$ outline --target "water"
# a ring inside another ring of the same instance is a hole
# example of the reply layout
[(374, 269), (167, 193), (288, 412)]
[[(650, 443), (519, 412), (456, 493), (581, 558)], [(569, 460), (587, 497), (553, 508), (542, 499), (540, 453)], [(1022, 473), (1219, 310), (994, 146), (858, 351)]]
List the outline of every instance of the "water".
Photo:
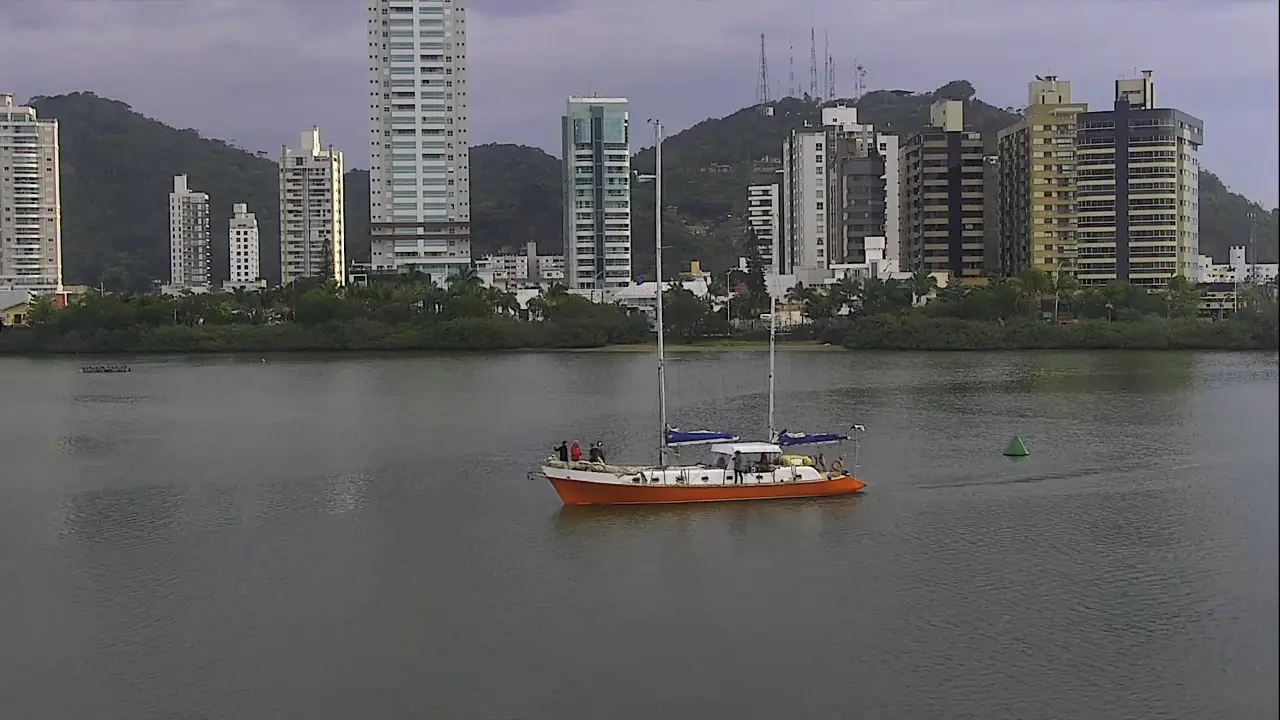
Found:
[[(1277, 716), (1278, 379), (1276, 354), (874, 354), (794, 352), (779, 357), (779, 425), (800, 431), (867, 425), (859, 459), (868, 494), (835, 500), (642, 509), (561, 508), (551, 488), (524, 475), (559, 440), (605, 441), (614, 461), (647, 460), (656, 444), (654, 369), (649, 355), (597, 353), (454, 356), (133, 359), (129, 375), (82, 375), (75, 360), (0, 358), (0, 717), (8, 718), (754, 718), (1262, 718)], [(762, 434), (764, 353), (681, 354), (670, 362), (672, 421)], [(1033, 456), (1011, 461), (999, 453), (1014, 433), (1026, 438)]]

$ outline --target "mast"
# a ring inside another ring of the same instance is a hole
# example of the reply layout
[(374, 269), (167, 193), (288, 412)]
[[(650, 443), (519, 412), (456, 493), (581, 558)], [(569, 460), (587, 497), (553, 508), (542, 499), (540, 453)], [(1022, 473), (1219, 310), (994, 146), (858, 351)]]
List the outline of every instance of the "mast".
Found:
[(659, 467), (666, 467), (667, 445), (667, 405), (665, 381), (664, 328), (662, 263), (662, 140), (662, 125), (660, 120), (654, 120), (655, 134), (655, 269), (656, 288), (657, 362), (660, 435), (659, 460)]
[(776, 271), (770, 279), (768, 291), (770, 302), (769, 351), (768, 386), (768, 442), (776, 441), (775, 418), (775, 370), (776, 348), (776, 302), (775, 295), (778, 279)]

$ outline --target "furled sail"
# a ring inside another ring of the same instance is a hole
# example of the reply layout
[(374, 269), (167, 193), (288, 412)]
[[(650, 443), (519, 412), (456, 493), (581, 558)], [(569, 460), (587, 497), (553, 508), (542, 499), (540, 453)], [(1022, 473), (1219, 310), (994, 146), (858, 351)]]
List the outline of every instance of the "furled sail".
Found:
[[(776, 444), (782, 447), (786, 447), (806, 445), (833, 444), (850, 439), (849, 435), (841, 433), (794, 433), (784, 430), (778, 433)], [(865, 429), (862, 425), (855, 425), (850, 430), (855, 431), (861, 431)]]
[(668, 446), (679, 446), (709, 444), (723, 442), (732, 442), (738, 440), (738, 436), (731, 433), (705, 430), (691, 431), (682, 431), (676, 428), (668, 428), (666, 432), (666, 441)]

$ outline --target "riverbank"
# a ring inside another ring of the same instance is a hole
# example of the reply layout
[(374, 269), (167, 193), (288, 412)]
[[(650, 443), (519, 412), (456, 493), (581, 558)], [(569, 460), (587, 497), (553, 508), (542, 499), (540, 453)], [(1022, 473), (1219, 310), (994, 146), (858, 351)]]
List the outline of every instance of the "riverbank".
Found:
[(998, 322), (926, 317), (918, 315), (884, 316), (854, 319), (843, 330), (843, 348), (862, 350), (963, 351), (1028, 350), (1277, 350), (1275, 329), (1240, 320), (1170, 319), (1153, 317), (1131, 322), (1087, 321), (1056, 325), (1025, 320)]
[[(668, 353), (707, 353), (737, 351), (767, 351), (769, 347), (768, 341), (752, 340), (715, 339), (685, 344), (665, 343), (664, 350)], [(577, 349), (572, 351), (586, 353), (656, 353), (656, 342), (617, 345), (613, 344), (599, 347)], [(779, 347), (788, 351), (837, 351), (842, 349), (839, 345), (811, 340), (786, 340), (779, 338), (778, 343)]]
[[(394, 325), (359, 321), (308, 326), (299, 324), (168, 326), (53, 332), (48, 329), (10, 329), (0, 333), (0, 354), (160, 354), (382, 351), (562, 351), (596, 353), (654, 353), (656, 346), (644, 329), (582, 321), (532, 323), (509, 318), (473, 318), (421, 324)], [(1277, 350), (1274, 329), (1242, 320), (1167, 319), (1155, 317), (1132, 322), (1089, 321), (1058, 325), (1027, 321), (989, 322), (906, 314), (831, 321), (805, 329), (804, 339), (779, 337), (779, 346), (787, 351), (825, 352), (843, 349), (917, 351), (1074, 350)], [(768, 340), (716, 338), (688, 343), (669, 343), (664, 347), (669, 354), (768, 350)]]
[(136, 327), (63, 332), (53, 332), (45, 328), (10, 329), (0, 334), (0, 354), (144, 354), (384, 351), (487, 351), (533, 349), (566, 350), (608, 346), (644, 340), (647, 334), (642, 326), (615, 325), (586, 321), (532, 323), (509, 318), (464, 318), (430, 323), (410, 324), (388, 324), (360, 321), (309, 326), (293, 323), (265, 325), (225, 325)]

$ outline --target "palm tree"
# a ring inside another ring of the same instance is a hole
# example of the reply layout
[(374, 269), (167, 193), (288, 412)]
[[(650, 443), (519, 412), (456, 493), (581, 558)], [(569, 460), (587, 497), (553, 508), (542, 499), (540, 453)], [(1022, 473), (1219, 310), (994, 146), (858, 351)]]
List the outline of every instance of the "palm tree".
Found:
[(569, 295), (569, 289), (567, 285), (559, 282), (552, 282), (548, 287), (543, 290), (541, 294), (548, 299), (559, 299)]
[(448, 286), (450, 291), (456, 294), (466, 294), (475, 292), (483, 287), (482, 282), (474, 266), (469, 266), (462, 269), (457, 273), (448, 279)]
[(572, 294), (567, 286), (558, 282), (554, 282), (540, 290), (539, 295), (529, 301), (526, 306), (531, 315), (540, 320), (548, 320), (555, 319), (560, 313), (561, 308), (569, 304), (575, 299), (583, 299)]
[(1166, 303), (1166, 317), (1184, 317), (1194, 315), (1199, 308), (1201, 292), (1193, 283), (1184, 276), (1179, 274), (1169, 280), (1166, 287), (1162, 293)]
[(887, 309), (891, 292), (885, 280), (872, 277), (865, 280), (861, 286), (861, 292), (862, 308), (867, 315), (875, 315)]
[(851, 313), (854, 308), (860, 306), (862, 300), (863, 284), (861, 280), (845, 276), (831, 290), (838, 305), (837, 312), (848, 307)]
[(929, 269), (922, 268), (916, 271), (908, 281), (908, 286), (910, 289), (913, 297), (912, 304), (923, 304), (928, 296), (937, 290), (939, 286), (937, 280)]
[(1079, 282), (1073, 273), (1067, 273), (1055, 272), (1052, 278), (1052, 288), (1054, 296), (1054, 301), (1053, 322), (1057, 323), (1059, 316), (1059, 303), (1063, 296), (1065, 296), (1070, 299), (1074, 298), (1079, 289)]
[(1028, 317), (1033, 319), (1039, 314), (1041, 299), (1052, 290), (1052, 278), (1044, 270), (1033, 267), (1028, 267), (1020, 272), (1017, 278), (1018, 288), (1028, 306)]
[(256, 318), (256, 303), (251, 301), (250, 294), (244, 287), (236, 287), (231, 294), (233, 305), (233, 314), (237, 316), (247, 316), (251, 324)]
[(545, 296), (540, 295), (529, 299), (525, 306), (530, 320), (540, 321), (545, 318), (549, 308)]
[(1100, 292), (1100, 296), (1105, 302), (1109, 320), (1114, 321), (1116, 309), (1123, 309), (1127, 307), (1127, 303), (1129, 296), (1129, 283), (1117, 280), (1109, 282), (1103, 286)]
[(795, 286), (791, 288), (787, 291), (786, 298), (789, 302), (804, 303), (813, 298), (816, 291), (812, 288), (805, 286), (803, 282), (798, 282)]
[(495, 288), (487, 290), (487, 298), (491, 307), (495, 313), (513, 316), (520, 312), (520, 304), (515, 294)]
[(832, 292), (810, 288), (804, 302), (804, 315), (812, 320), (833, 318), (840, 309), (839, 301)]

